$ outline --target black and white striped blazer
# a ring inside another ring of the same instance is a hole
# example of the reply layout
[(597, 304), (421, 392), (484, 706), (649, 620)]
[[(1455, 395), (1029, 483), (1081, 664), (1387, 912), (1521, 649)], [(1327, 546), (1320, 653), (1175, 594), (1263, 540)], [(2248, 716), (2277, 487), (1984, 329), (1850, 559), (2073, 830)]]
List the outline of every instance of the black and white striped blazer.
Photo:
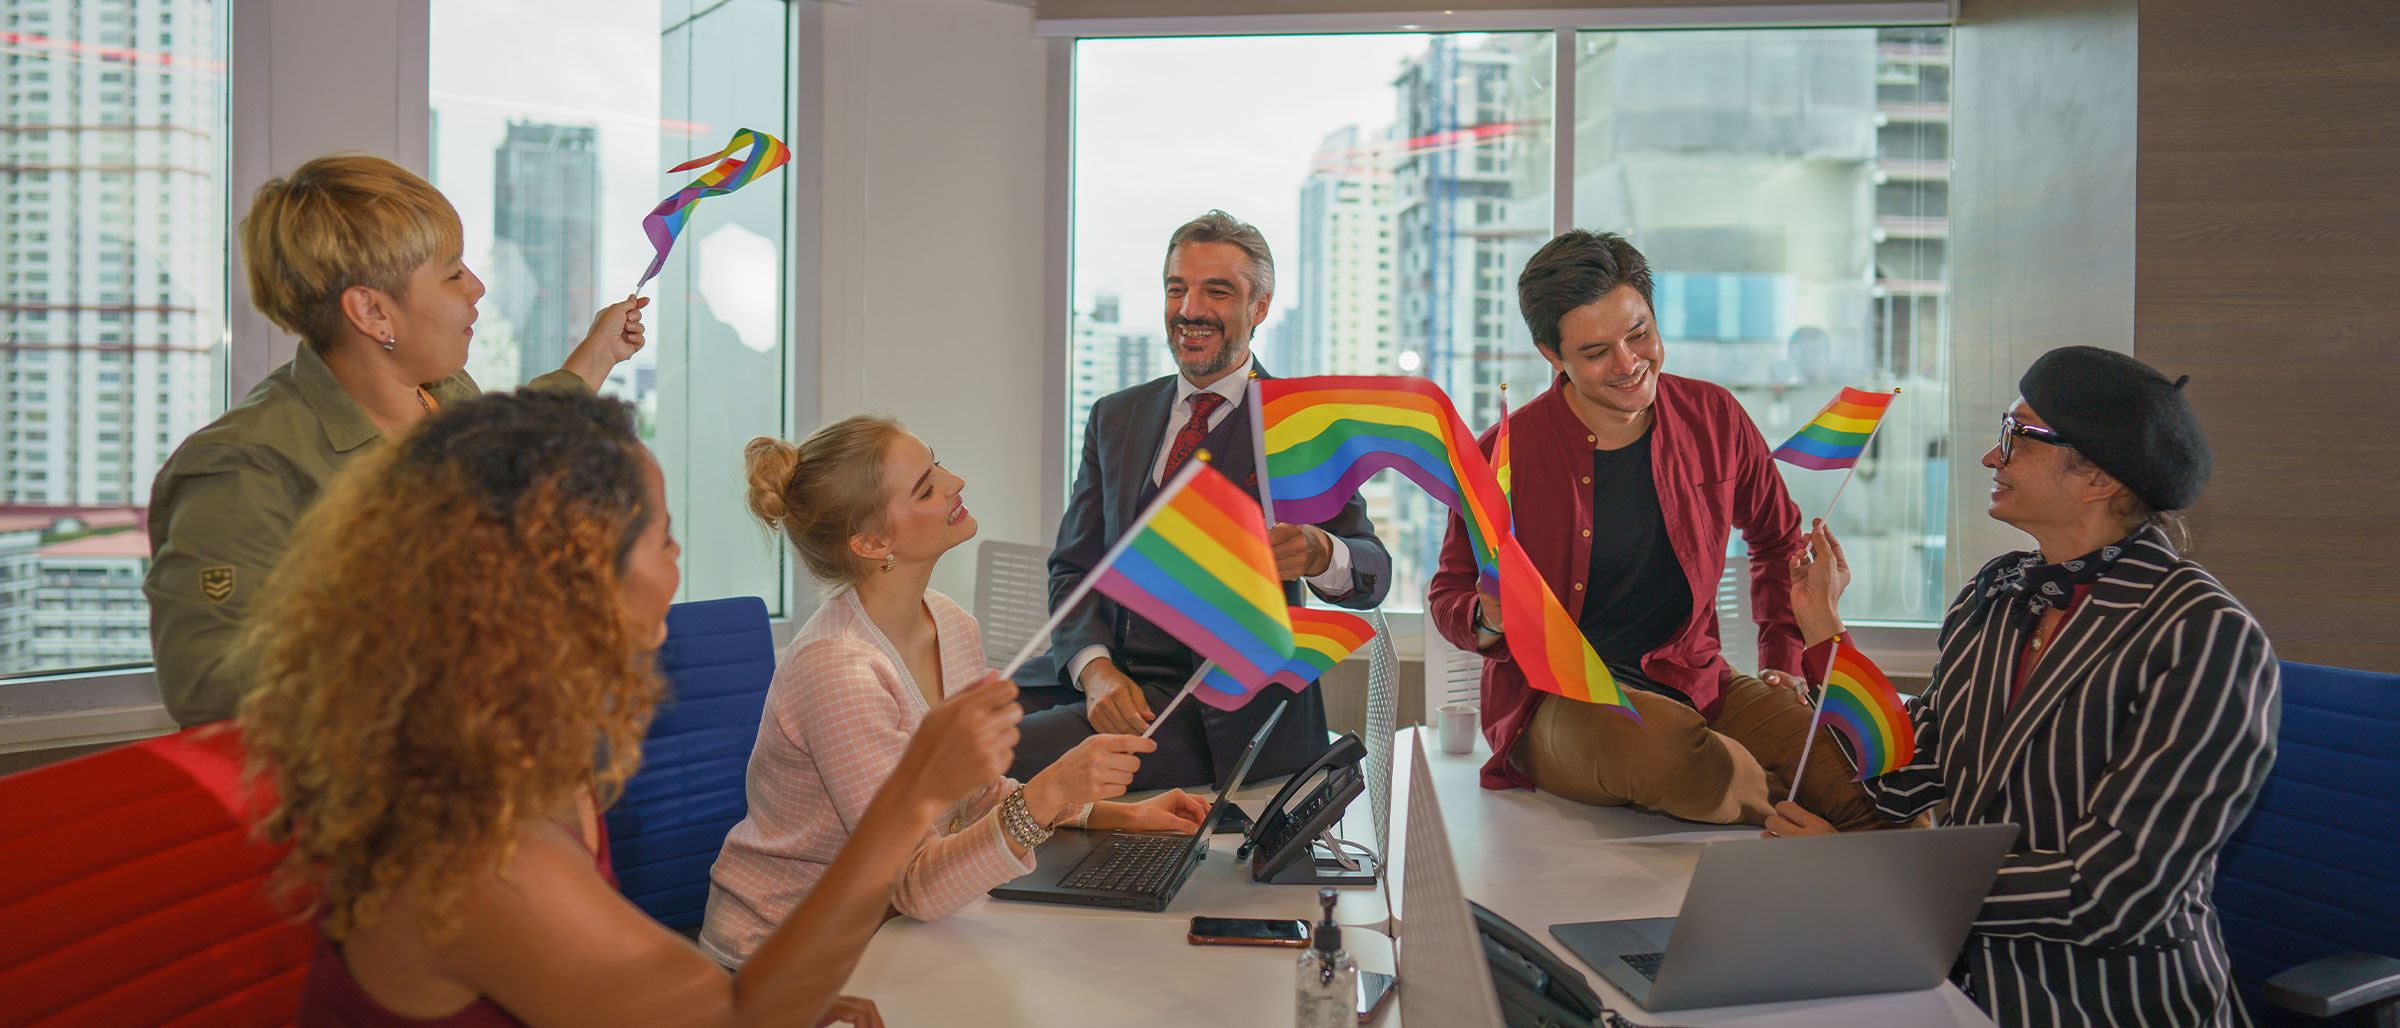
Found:
[(2007, 594), (1987, 596), (1999, 572), (2024, 556), (2011, 553), (1988, 563), (1948, 610), (1940, 635), (1940, 660), (1926, 693), (1910, 705), (1918, 742), (1914, 763), (1867, 782), (1868, 794), (1884, 817), (1901, 821), (1933, 809), (1940, 824), (2011, 822), (2025, 828), (1979, 916), (1961, 961), (1962, 984), (2001, 1025), (2247, 1025), (2235, 994), (2211, 898), (2218, 850), (2246, 814), (2273, 761), (2279, 710), (2279, 672), (2269, 640), (2251, 614), (2199, 565), (2180, 558), (2155, 527), (2140, 532), (2068, 616), (2013, 704), (2010, 687), (2028, 634), (2008, 617)]

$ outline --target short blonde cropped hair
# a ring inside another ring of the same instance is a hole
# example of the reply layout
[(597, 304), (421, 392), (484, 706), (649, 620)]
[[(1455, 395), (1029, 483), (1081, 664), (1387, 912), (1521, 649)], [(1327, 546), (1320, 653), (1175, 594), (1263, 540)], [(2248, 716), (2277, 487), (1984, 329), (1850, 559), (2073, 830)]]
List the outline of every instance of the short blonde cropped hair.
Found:
[(464, 246), (461, 219), (447, 199), (424, 179), (391, 161), (367, 155), (345, 154), (313, 158), (287, 176), (271, 180), (259, 189), (240, 228), (252, 303), (274, 323), (320, 349), (337, 337), (344, 318), (339, 299), (349, 287), (360, 284), (403, 299), (411, 273), (428, 260), (457, 258)]

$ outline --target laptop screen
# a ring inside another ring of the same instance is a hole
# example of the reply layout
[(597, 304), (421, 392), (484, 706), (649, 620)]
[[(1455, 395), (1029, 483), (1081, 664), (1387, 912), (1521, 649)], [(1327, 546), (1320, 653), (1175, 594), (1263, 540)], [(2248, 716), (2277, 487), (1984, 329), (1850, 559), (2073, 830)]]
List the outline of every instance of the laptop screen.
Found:
[(1290, 700), (1281, 700), (1254, 735), (1237, 761), (1224, 785), (1210, 805), (1210, 811), (1195, 836), (1204, 844), (1213, 833), (1221, 811), (1228, 798), (1244, 786), (1247, 774), (1258, 752), (1288, 707)]

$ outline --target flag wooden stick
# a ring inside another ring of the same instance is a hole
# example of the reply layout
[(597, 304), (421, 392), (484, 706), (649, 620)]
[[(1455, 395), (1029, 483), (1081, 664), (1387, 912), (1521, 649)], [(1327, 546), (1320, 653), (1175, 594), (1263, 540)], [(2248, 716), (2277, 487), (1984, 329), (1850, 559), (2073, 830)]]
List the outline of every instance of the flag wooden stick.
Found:
[(1143, 731), (1141, 737), (1146, 739), (1152, 736), (1181, 701), (1190, 695), (1213, 666), (1213, 662), (1204, 661), (1166, 706), (1157, 711), (1150, 726)]
[(1808, 757), (1821, 719), (1827, 694), (1820, 684), (1819, 695), (1804, 737), (1804, 745), (1794, 772), (1791, 789), (1786, 802), (1796, 802), (1801, 783), (1805, 777)]
[(1247, 385), (1246, 405), (1254, 437), (1254, 461), (1258, 498), (1266, 526), (1270, 530), (1277, 526), (1271, 494), (1270, 481), (1263, 424), (1263, 402), (1257, 372), (1253, 369)]
[[(1854, 460), (1846, 470), (1845, 477), (1824, 512), (1818, 520), (1827, 520), (1855, 473), (1857, 460)], [(1875, 424), (1871, 429), (1867, 440), (1862, 445), (1858, 460), (1864, 460), (1867, 448), (1871, 447), (1873, 439), (1880, 430), (1881, 423), (1889, 414), (1888, 404), (1884, 415), (1878, 417)], [(1895, 402), (1902, 390), (1896, 386), (1892, 391)]]
[(1044, 624), (1036, 630), (999, 674), (1001, 679), (1010, 679), (1063, 621), (1065, 616), (1089, 593), (1101, 576), (1109, 570), (1140, 531), (1207, 463), (1210, 458), (1206, 450), (1200, 450), (1160, 492), (1150, 505), (1128, 527), (1122, 536), (1085, 575)]

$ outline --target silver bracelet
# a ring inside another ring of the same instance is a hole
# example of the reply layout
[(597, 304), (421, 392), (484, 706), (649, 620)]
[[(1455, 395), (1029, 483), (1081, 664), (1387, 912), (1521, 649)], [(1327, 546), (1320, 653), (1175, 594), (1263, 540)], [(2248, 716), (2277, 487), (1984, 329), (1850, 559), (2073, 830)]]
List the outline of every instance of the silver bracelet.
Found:
[(1042, 826), (1029, 814), (1024, 797), (1024, 789), (1021, 787), (1008, 795), (999, 805), (998, 814), (1001, 825), (1012, 840), (1025, 849), (1032, 850), (1053, 835), (1053, 829)]

